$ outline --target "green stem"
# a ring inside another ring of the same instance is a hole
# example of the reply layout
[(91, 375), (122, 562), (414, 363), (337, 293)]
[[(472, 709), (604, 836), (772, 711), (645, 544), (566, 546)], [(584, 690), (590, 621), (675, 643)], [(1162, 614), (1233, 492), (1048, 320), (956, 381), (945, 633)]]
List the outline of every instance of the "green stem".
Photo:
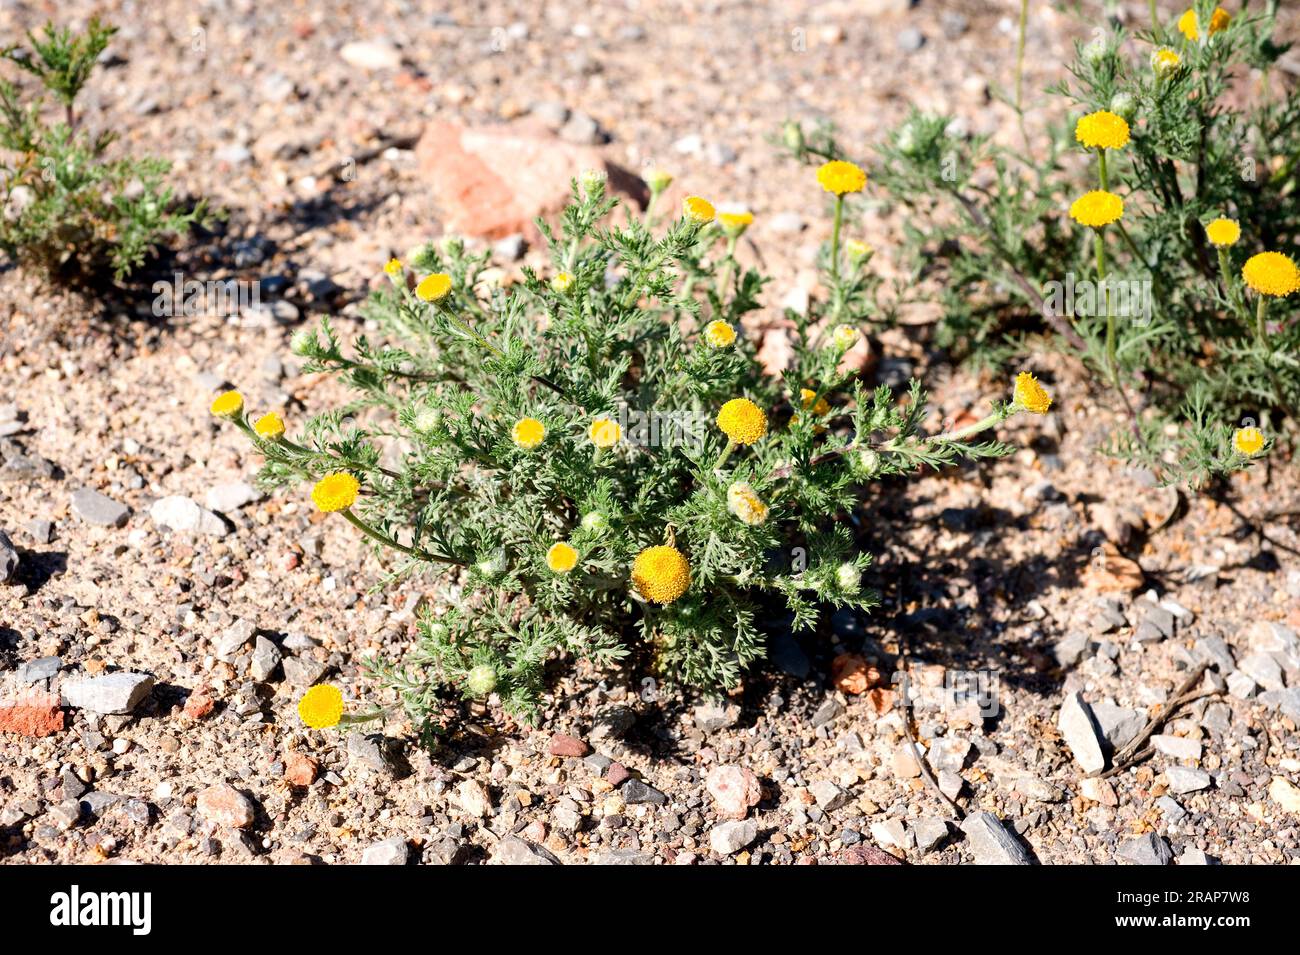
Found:
[(350, 508), (345, 508), (340, 512), (351, 523), (369, 537), (378, 542), (420, 560), (466, 566), (466, 562), (456, 558), (431, 553), (401, 544), (371, 527), (352, 512)]
[(842, 222), (844, 199), (842, 195), (837, 195), (835, 202), (831, 248), (830, 274), (832, 278), (838, 278), (839, 270), (839, 247)]
[(1109, 191), (1108, 180), (1108, 173), (1106, 153), (1106, 149), (1102, 148), (1098, 150), (1099, 175), (1100, 187), (1102, 191)]
[(1240, 293), (1240, 290), (1234, 282), (1227, 248), (1220, 245), (1217, 249), (1218, 262), (1225, 291), (1236, 312), (1240, 318), (1248, 327), (1251, 323), (1251, 318)]
[(732, 236), (727, 239), (726, 256), (719, 271), (717, 294), (720, 301), (724, 301), (727, 288), (730, 283), (731, 270), (734, 260), (734, 255), (738, 237)]
[(1155, 31), (1159, 29), (1159, 21), (1156, 3), (1156, 0), (1149, 0), (1150, 15), (1152, 30)]
[(1028, 0), (1022, 0), (1020, 12), (1016, 59), (1015, 92), (1015, 108), (1017, 113), (1022, 113), (1023, 66), (1026, 41), (1027, 25), (1029, 4)]
[[(1003, 421), (1008, 415), (1002, 411), (996, 411), (985, 418), (962, 428), (940, 434), (924, 439), (926, 443), (941, 442), (955, 442), (962, 441)], [(887, 444), (886, 449), (891, 445)]]
[(1104, 243), (1104, 228), (1095, 231), (1095, 250), (1096, 266), (1100, 288), (1105, 297), (1106, 317), (1106, 362), (1112, 381), (1116, 388), (1121, 390), (1117, 361), (1117, 350), (1115, 320), (1111, 304), (1109, 292), (1106, 282), (1107, 272)]
[(1259, 343), (1265, 350), (1269, 350), (1266, 331), (1266, 316), (1268, 304), (1267, 296), (1260, 294), (1257, 297), (1256, 324), (1256, 335)]
[(737, 446), (735, 440), (729, 440), (723, 452), (715, 464), (714, 470), (720, 470), (724, 465)]

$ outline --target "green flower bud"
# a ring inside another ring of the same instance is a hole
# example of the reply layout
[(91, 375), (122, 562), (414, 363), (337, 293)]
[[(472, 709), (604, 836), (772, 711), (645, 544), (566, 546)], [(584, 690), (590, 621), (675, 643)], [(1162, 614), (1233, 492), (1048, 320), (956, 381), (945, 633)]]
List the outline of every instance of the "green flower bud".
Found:
[(850, 459), (850, 464), (853, 471), (860, 478), (870, 478), (875, 476), (881, 466), (881, 456), (873, 449), (867, 448), (854, 453)]
[(789, 120), (784, 123), (782, 129), (782, 138), (786, 147), (795, 152), (802, 152), (805, 145), (802, 129), (799, 123)]
[(315, 348), (317, 343), (315, 330), (311, 329), (302, 329), (293, 335), (290, 345), (290, 349), (293, 354), (300, 356), (305, 356)]
[(608, 521), (604, 514), (598, 511), (591, 511), (584, 515), (581, 520), (581, 526), (590, 533), (599, 534), (604, 532), (608, 526)]
[(497, 685), (497, 673), (491, 665), (479, 665), (470, 670), (466, 679), (466, 686), (470, 693), (477, 697), (484, 697), (494, 691)]
[(836, 570), (836, 581), (839, 588), (843, 591), (857, 593), (860, 588), (860, 571), (853, 562), (844, 562)]
[(1109, 41), (1103, 37), (1097, 37), (1085, 45), (1082, 49), (1082, 55), (1087, 62), (1095, 66), (1105, 61), (1112, 53)]
[(1112, 98), (1109, 104), (1111, 111), (1128, 121), (1132, 120), (1137, 110), (1137, 103), (1132, 94), (1127, 92), (1118, 92)]

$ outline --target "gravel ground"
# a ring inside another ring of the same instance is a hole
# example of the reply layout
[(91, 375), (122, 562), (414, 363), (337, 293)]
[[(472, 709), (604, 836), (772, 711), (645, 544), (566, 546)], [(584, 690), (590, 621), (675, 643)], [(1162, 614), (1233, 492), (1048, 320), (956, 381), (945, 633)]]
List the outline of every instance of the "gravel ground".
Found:
[[(14, 579), (0, 587), (0, 701), (62, 692), (64, 728), (40, 739), (0, 732), (0, 859), (10, 862), (843, 863), (1289, 863), (1300, 860), (1300, 482), (1289, 460), (1241, 476), (1216, 496), (1174, 495), (1095, 452), (1114, 420), (1075, 366), (1048, 355), (1034, 363), (1059, 400), (1046, 419), (1014, 419), (1003, 436), (1022, 450), (1002, 462), (872, 488), (854, 521), (878, 560), (867, 580), (885, 599), (874, 615), (836, 614), (817, 636), (793, 639), (771, 620), (773, 661), (721, 704), (662, 690), (632, 672), (556, 671), (553, 703), (534, 728), (480, 706), (431, 753), (396, 719), (371, 736), (304, 731), (293, 709), (305, 685), (328, 678), (354, 700), (375, 701), (358, 661), (408, 645), (417, 601), (437, 595), (427, 581), (370, 594), (383, 569), (342, 522), (322, 520), (302, 496), (266, 498), (244, 486), (258, 463), (236, 433), (213, 423), (205, 408), (224, 383), (237, 383), (253, 405), (305, 416), (338, 399), (334, 383), (298, 376), (286, 344), (295, 329), (327, 312), (357, 331), (356, 304), (388, 255), (441, 232), (438, 205), (408, 144), (427, 121), (450, 116), (474, 125), (571, 110), (561, 130), (629, 168), (669, 165), (692, 190), (749, 204), (760, 216), (752, 235), (776, 281), (770, 301), (806, 288), (824, 226), (794, 170), (765, 140), (785, 116), (833, 118), (849, 143), (863, 148), (912, 101), (958, 112), (975, 132), (1013, 128), (989, 91), (1009, 83), (1015, 3), (792, 2), (775, 12), (740, 3), (510, 4), (288, 4), (91, 3), (69, 0), (57, 14), (70, 21), (97, 9), (123, 28), (85, 106), (108, 114), (125, 145), (172, 157), (183, 189), (229, 211), (227, 223), (159, 267), (192, 277), (261, 280), (265, 307), (237, 316), (152, 321), (143, 289), (93, 301), (43, 289), (13, 269), (0, 277), (0, 520), (19, 556)], [(934, 426), (981, 408), (1000, 385), (929, 361), (919, 327), (883, 335), (882, 378), (922, 372), (935, 397)], [(1125, 743), (1204, 659), (1216, 664), (1154, 740), (1155, 755), (1103, 781), (1083, 776)], [(1043, 86), (1083, 25), (1045, 8), (1034, 15), (1027, 89)], [(965, 821), (925, 783), (891, 695), (906, 640), (924, 760)], [(9, 3), (0, 12), (5, 36), (43, 21), (45, 4)], [(223, 516), (195, 533), (164, 528), (195, 513), (171, 498), (183, 495)], [(894, 220), (885, 208), (867, 215), (866, 235), (888, 254)], [(369, 70), (344, 43), (368, 42)], [(862, 691), (873, 665), (881, 686)]]

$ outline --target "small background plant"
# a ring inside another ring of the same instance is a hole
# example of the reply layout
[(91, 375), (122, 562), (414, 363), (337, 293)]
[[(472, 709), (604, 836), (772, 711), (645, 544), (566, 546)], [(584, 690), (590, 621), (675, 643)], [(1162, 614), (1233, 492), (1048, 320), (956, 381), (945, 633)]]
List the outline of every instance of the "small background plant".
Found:
[(28, 35), (30, 49), (11, 46), (0, 50), (0, 57), (32, 76), (60, 108), (60, 119), (48, 117), (46, 95), (28, 96), (12, 81), (0, 77), (0, 186), (3, 190), (3, 213), (0, 217), (0, 247), (15, 261), (50, 278), (82, 284), (93, 280), (108, 267), (118, 281), (138, 268), (164, 236), (183, 234), (207, 217), (203, 201), (182, 212), (166, 180), (172, 164), (160, 158), (108, 158), (107, 153), (115, 138), (111, 132), (89, 132), (76, 109), (76, 100), (116, 30), (93, 17), (82, 34), (47, 24), (41, 32)]

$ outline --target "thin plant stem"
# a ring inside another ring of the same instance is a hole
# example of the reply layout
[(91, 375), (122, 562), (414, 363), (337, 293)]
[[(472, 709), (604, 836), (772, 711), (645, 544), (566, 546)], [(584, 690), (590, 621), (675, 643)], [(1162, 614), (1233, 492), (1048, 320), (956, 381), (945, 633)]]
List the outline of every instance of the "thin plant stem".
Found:
[(1106, 357), (1107, 365), (1112, 381), (1116, 388), (1122, 391), (1118, 373), (1115, 319), (1111, 305), (1109, 290), (1107, 286), (1107, 271), (1104, 241), (1104, 229), (1096, 229), (1094, 243), (1097, 274), (1101, 290), (1105, 297), (1106, 317)]
[(830, 274), (832, 278), (838, 278), (839, 270), (839, 247), (843, 213), (844, 199), (842, 195), (837, 195), (835, 202), (831, 248)]
[(721, 455), (715, 464), (714, 470), (720, 470), (737, 447), (737, 443), (733, 440), (729, 440)]
[(1015, 109), (1018, 114), (1022, 114), (1023, 69), (1026, 41), (1029, 0), (1022, 0), (1020, 12), (1017, 46), (1015, 84)]
[(1159, 29), (1159, 19), (1157, 9), (1156, 0), (1149, 0), (1149, 7), (1152, 30), (1155, 31)]
[(369, 537), (378, 542), (420, 560), (465, 566), (466, 562), (456, 558), (435, 554), (405, 545), (401, 544), (372, 527), (352, 512), (350, 508), (345, 508), (340, 512), (351, 523)]

